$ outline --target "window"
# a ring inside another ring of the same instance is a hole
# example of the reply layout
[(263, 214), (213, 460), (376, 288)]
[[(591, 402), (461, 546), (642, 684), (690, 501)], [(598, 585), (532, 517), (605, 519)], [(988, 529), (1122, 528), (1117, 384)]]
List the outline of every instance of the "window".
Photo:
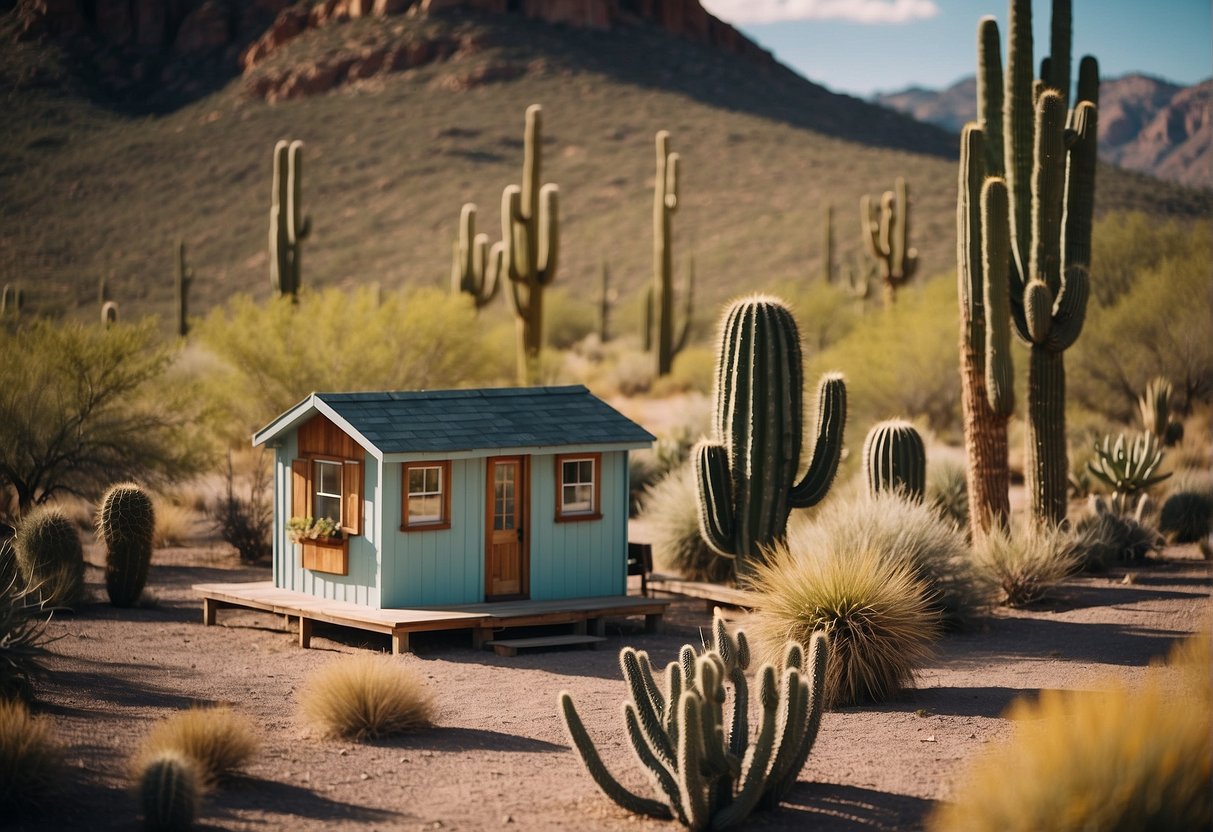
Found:
[(313, 500), (313, 516), (317, 518), (327, 518), (338, 523), (342, 517), (342, 463), (324, 460), (314, 460), (313, 481), (315, 490)]
[(403, 467), (403, 515), (402, 530), (443, 529), (450, 527), (450, 474), (451, 466), (449, 461), (406, 463)]
[(601, 454), (583, 454), (581, 455), (562, 455), (556, 457), (557, 477), (557, 521), (589, 520), (600, 518), (600, 486), (598, 482)]

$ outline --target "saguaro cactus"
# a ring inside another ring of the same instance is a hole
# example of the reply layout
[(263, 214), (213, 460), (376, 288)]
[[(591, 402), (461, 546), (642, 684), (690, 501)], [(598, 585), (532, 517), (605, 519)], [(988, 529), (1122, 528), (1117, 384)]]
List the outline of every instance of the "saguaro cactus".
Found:
[(880, 275), (884, 285), (884, 298), (887, 305), (894, 303), (896, 290), (914, 275), (917, 265), (917, 250), (909, 246), (909, 204), (908, 185), (903, 177), (896, 177), (894, 191), (886, 191), (880, 201), (878, 212), (870, 196), (864, 195), (861, 200), (861, 218), (864, 230), (864, 242), (871, 257), (879, 263)]
[(279, 140), (274, 149), (273, 187), (270, 214), (269, 241), (270, 279), (273, 290), (282, 296), (297, 298), (301, 285), (301, 257), (302, 243), (310, 233), (312, 219), (303, 217), (301, 192), (303, 141)]
[(845, 385), (840, 374), (826, 374), (819, 384), (814, 454), (805, 476), (796, 482), (801, 457), (803, 376), (799, 333), (791, 312), (779, 299), (758, 295), (738, 300), (727, 309), (722, 322), (716, 370), (715, 438), (699, 443), (692, 452), (699, 489), (699, 520), (705, 542), (721, 555), (738, 558), (737, 573), (747, 572), (752, 559), (765, 558), (764, 550), (784, 536), (790, 509), (813, 506), (825, 496), (836, 472), (842, 449), (846, 410)]
[(652, 340), (654, 347), (656, 375), (660, 377), (670, 372), (674, 358), (685, 346), (689, 335), (692, 307), (693, 273), (688, 273), (685, 295), (685, 310), (680, 331), (675, 336), (671, 224), (672, 216), (678, 206), (678, 176), (680, 155), (669, 150), (669, 133), (663, 130), (656, 133), (656, 172), (654, 185), (653, 226), (654, 230), (652, 303), (654, 307), (650, 325), (657, 327)]
[(482, 308), (492, 301), (499, 289), (506, 243), (498, 241), (490, 247), (487, 234), (475, 232), (476, 206), (470, 202), (462, 206), (459, 234), (454, 244), (451, 283), (453, 293), (463, 292), (472, 297), (476, 309)]
[(874, 495), (883, 491), (899, 492), (911, 500), (921, 502), (925, 496), (926, 482), (926, 462), (925, 447), (921, 436), (911, 423), (903, 420), (889, 420), (873, 426), (865, 439), (863, 450), (864, 468), (870, 494)]
[[(766, 663), (758, 670), (760, 719), (756, 733), (751, 738), (748, 719), (749, 692), (745, 672), (751, 658), (744, 632), (730, 635), (717, 612), (711, 641), (701, 655), (690, 645), (683, 646), (678, 661), (667, 664), (664, 689), (656, 684), (648, 654), (625, 647), (619, 661), (631, 696), (622, 709), (629, 743), (661, 796), (657, 801), (630, 792), (606, 769), (575, 708), (571, 694), (565, 690), (558, 696), (561, 714), (575, 751), (599, 787), (609, 798), (628, 811), (664, 819), (674, 818), (691, 830), (724, 829), (742, 822), (757, 806), (777, 806), (795, 782), (810, 753), (820, 727), (828, 643), (825, 633), (813, 633), (806, 665), (803, 647), (791, 641), (786, 645), (781, 669)], [(731, 714), (726, 715), (726, 680), (733, 686)]]
[(832, 205), (827, 205), (823, 215), (822, 268), (822, 274), (823, 282), (827, 284), (834, 282), (835, 244), (833, 222), (833, 212)]
[(957, 213), (958, 265), (957, 269), (960, 322), (960, 356), (965, 439), (968, 461), (966, 478), (970, 503), (970, 529), (975, 540), (980, 538), (995, 526), (1005, 526), (1010, 514), (1007, 421), (1013, 409), (1013, 376), (1009, 340), (1008, 272), (1010, 249), (1006, 183), (999, 177), (983, 177), (984, 133), (976, 124), (968, 124), (962, 132)]
[(103, 327), (108, 328), (119, 321), (119, 307), (117, 302), (113, 301), (108, 301), (102, 305), (100, 312), (100, 319)]
[(609, 339), (610, 334), (609, 329), (610, 315), (612, 308), (618, 297), (618, 290), (611, 286), (609, 264), (603, 260), (600, 272), (600, 285), (598, 303), (598, 332), (600, 344), (605, 344)]
[(502, 235), (505, 246), (503, 257), (510, 282), (509, 297), (516, 316), (519, 382), (527, 385), (533, 377), (542, 344), (543, 330), (543, 290), (553, 282), (557, 269), (559, 244), (558, 229), (558, 186), (550, 183), (541, 186), (541, 106), (532, 104), (526, 111), (522, 184), (506, 186), (502, 200)]
[(178, 244), (178, 268), (176, 273), (175, 288), (178, 335), (183, 338), (187, 336), (189, 331), (188, 314), (188, 293), (194, 277), (193, 270), (188, 267), (186, 256), (186, 244), (181, 240)]
[(141, 487), (131, 482), (112, 486), (104, 497), (97, 515), (97, 526), (99, 534), (106, 546), (106, 590), (112, 604), (119, 607), (129, 607), (137, 602), (146, 582), (151, 557), (155, 520), (152, 500)]
[(24, 295), (23, 291), (20, 287), (9, 284), (5, 284), (0, 294), (0, 317), (8, 315), (19, 316), (24, 304)]

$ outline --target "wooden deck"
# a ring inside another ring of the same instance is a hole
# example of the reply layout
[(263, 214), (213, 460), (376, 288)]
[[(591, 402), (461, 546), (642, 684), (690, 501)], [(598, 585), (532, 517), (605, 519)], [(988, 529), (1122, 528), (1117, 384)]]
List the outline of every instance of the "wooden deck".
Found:
[(193, 589), (202, 598), (204, 626), (216, 624), (216, 612), (222, 608), (242, 608), (262, 610), (299, 619), (299, 644), (306, 649), (310, 644), (313, 623), (317, 621), (391, 635), (393, 654), (408, 652), (410, 633), (451, 629), (471, 629), (473, 647), (480, 648), (502, 628), (547, 625), (572, 625), (576, 634), (602, 635), (605, 617), (644, 616), (647, 631), (655, 631), (670, 601), (632, 596), (612, 596), (551, 601), (519, 601), (397, 609), (375, 609), (350, 603), (323, 599), (307, 594), (275, 587), (271, 581), (242, 583), (215, 583), (194, 585)]
[(752, 608), (752, 603), (745, 592), (735, 588), (707, 582), (690, 581), (676, 576), (652, 572), (647, 579), (647, 591), (693, 598), (702, 599), (708, 602), (709, 607), (717, 605), (747, 609)]

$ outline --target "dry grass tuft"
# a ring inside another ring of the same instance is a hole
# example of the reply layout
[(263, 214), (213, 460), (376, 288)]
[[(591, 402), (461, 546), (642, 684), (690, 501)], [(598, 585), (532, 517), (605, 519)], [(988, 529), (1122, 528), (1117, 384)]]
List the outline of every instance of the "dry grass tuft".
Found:
[(325, 735), (356, 739), (388, 737), (431, 725), (435, 709), (431, 694), (417, 676), (393, 657), (367, 655), (339, 660), (315, 673), (309, 681), (301, 697), (301, 710), (304, 717), (318, 726)]
[(197, 515), (190, 508), (160, 497), (155, 497), (153, 501), (155, 522), (153, 545), (156, 549), (181, 546), (189, 539)]
[(973, 557), (978, 576), (1006, 605), (1019, 606), (1031, 603), (1045, 596), (1057, 584), (1076, 571), (1080, 564), (1080, 555), (1071, 536), (1063, 529), (1052, 527), (1036, 528), (1025, 524), (1013, 532), (996, 528), (978, 542), (973, 551)]
[(690, 580), (722, 583), (731, 582), (735, 576), (734, 559), (721, 556), (711, 549), (701, 536), (699, 524), (697, 486), (693, 467), (684, 464), (672, 470), (655, 484), (645, 489), (640, 516), (651, 530), (654, 566), (660, 570), (676, 572)]
[(1211, 660), (1207, 637), (1202, 643), (1183, 645), (1174, 655), (1179, 662), (1194, 662), (1203, 670), (1198, 688), (1185, 690), (1180, 702), (1159, 672), (1153, 670), (1142, 685), (1131, 688), (1118, 680), (1103, 692), (1045, 691), (1037, 702), (1021, 699), (1012, 705), (1008, 715), (1018, 723), (1012, 742), (979, 760), (955, 802), (942, 804), (930, 819), (929, 828), (937, 832), (1026, 832), (1038, 830), (1177, 830), (1209, 829), (1213, 819), (1213, 727), (1210, 720), (1208, 668)]
[(871, 549), (848, 551), (837, 547), (805, 548), (805, 535), (794, 528), (787, 543), (772, 551), (767, 563), (757, 566), (749, 581), (756, 607), (748, 630), (771, 657), (780, 651), (787, 640), (797, 641), (807, 649), (813, 632), (822, 629), (831, 641), (824, 686), (826, 708), (885, 700), (912, 683), (915, 670), (931, 656), (932, 644), (941, 631), (939, 615), (928, 600), (926, 588), (906, 561), (890, 561)]
[(63, 751), (47, 719), (31, 716), (26, 705), (18, 700), (0, 699), (0, 809), (6, 815), (14, 815), (39, 809), (47, 804), (59, 786), (63, 772)]
[(136, 771), (144, 769), (153, 758), (166, 753), (177, 753), (192, 761), (204, 786), (209, 786), (233, 775), (244, 766), (257, 750), (258, 744), (254, 724), (246, 717), (225, 706), (194, 707), (163, 720), (154, 727), (142, 744), (133, 765)]

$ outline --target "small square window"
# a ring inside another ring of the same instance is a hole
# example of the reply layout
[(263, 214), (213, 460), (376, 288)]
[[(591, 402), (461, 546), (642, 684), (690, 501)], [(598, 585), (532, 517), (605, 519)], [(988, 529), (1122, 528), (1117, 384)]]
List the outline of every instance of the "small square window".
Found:
[(315, 491), (313, 497), (313, 517), (318, 518), (326, 518), (338, 523), (342, 520), (342, 463), (324, 460), (315, 460), (314, 465), (314, 475)]
[(598, 472), (600, 461), (600, 454), (581, 456), (557, 456), (558, 492), (557, 520), (592, 519), (599, 517), (600, 503), (600, 489), (598, 481)]
[(403, 530), (450, 528), (450, 461), (441, 462), (405, 463), (404, 470)]

